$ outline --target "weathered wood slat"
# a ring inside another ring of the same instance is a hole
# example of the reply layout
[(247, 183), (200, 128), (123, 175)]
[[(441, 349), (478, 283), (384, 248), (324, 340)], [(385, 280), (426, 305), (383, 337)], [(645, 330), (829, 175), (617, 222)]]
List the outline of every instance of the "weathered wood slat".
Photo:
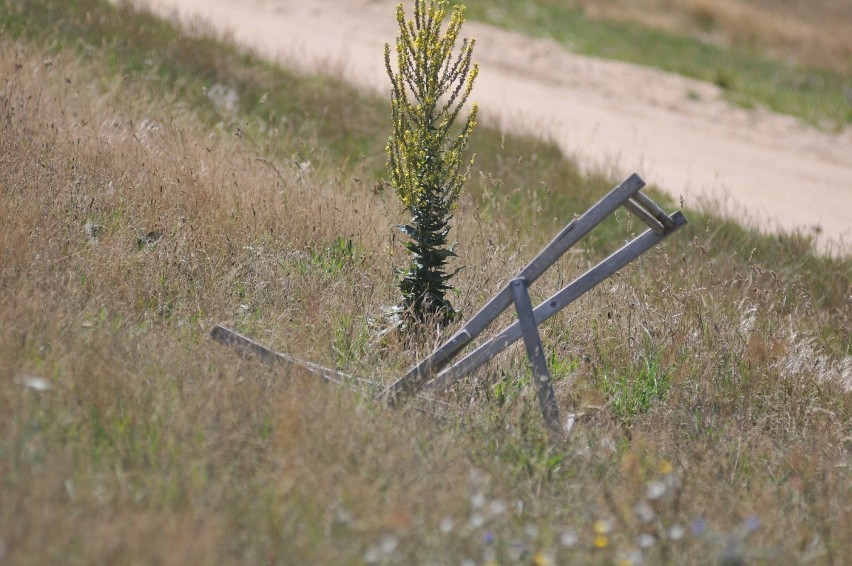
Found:
[(549, 371), (540, 336), (536, 324), (526, 281), (522, 278), (518, 278), (510, 282), (519, 325), (521, 330), (528, 356), (533, 368), (533, 376), (541, 410), (546, 427), (552, 439), (558, 439), (561, 435), (561, 430), (558, 406), (552, 386), (551, 376)]
[[(646, 251), (686, 224), (687, 220), (680, 211), (672, 215), (673, 228), (660, 235), (648, 230), (627, 244), (542, 303), (534, 310), (535, 324), (539, 325), (570, 304), (589, 290), (616, 272)], [(516, 322), (451, 366), (443, 371), (433, 380), (425, 386), (426, 390), (440, 391), (450, 386), (495, 357), (523, 336), (520, 325)]]
[[(247, 337), (223, 326), (215, 325), (211, 332), (211, 337), (218, 342), (234, 348), (243, 355), (252, 356), (262, 363), (271, 366), (279, 365), (294, 371), (306, 371), (326, 381), (360, 392), (377, 390), (382, 384), (374, 381), (335, 370), (279, 352), (267, 348)], [(418, 400), (427, 406), (414, 407), (415, 410), (438, 416), (457, 411), (457, 408), (443, 401), (422, 394), (417, 396)]]
[(657, 234), (663, 234), (666, 229), (661, 222), (658, 221), (653, 215), (631, 198), (624, 202), (624, 206), (641, 220)]
[[(381, 394), (390, 404), (394, 404), (399, 396), (404, 393), (409, 394), (417, 391), (443, 367), (449, 359), (475, 338), (498, 316), (513, 302), (511, 290), (508, 283), (447, 342), (415, 366), (405, 375), (395, 382)], [(633, 174), (594, 205), (580, 217), (569, 223), (518, 275), (531, 284), (537, 279), (562, 255), (628, 199), (638, 193), (645, 183), (638, 175)]]
[(649, 197), (643, 193), (638, 192), (633, 197), (640, 205), (646, 209), (659, 221), (664, 225), (666, 229), (670, 229), (674, 227), (674, 223), (671, 217), (667, 214)]
[(327, 381), (351, 387), (356, 383), (376, 386), (374, 382), (353, 376), (281, 353), (273, 351), (259, 344), (251, 339), (223, 326), (216, 325), (211, 332), (212, 338), (219, 342), (233, 347), (244, 354), (249, 354), (255, 357), (260, 361), (268, 365), (282, 365), (291, 369), (309, 372)]

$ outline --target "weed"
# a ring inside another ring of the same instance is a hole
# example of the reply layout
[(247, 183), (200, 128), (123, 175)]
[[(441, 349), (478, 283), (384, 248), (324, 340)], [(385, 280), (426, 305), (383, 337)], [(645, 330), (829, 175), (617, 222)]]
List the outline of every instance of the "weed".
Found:
[(436, 319), (444, 327), (454, 319), (456, 313), (445, 294), (452, 288), (447, 284), (456, 272), (446, 272), (447, 260), (457, 255), (447, 241), (451, 212), (468, 177), (472, 159), (465, 165), (463, 154), (476, 122), (477, 108), (474, 104), (459, 133), (453, 134), (452, 129), (470, 94), (479, 69), (471, 63), (474, 40), (463, 39), (458, 55), (452, 55), (464, 18), (463, 6), (455, 6), (444, 34), (440, 30), (446, 14), (447, 1), (426, 0), (414, 2), (414, 21), (406, 22), (403, 5), (396, 8), (400, 34), (396, 41), (397, 71), (391, 68), (390, 45), (385, 44), (385, 64), (392, 83), (392, 133), (387, 144), (388, 174), (400, 200), (412, 217), (412, 221), (399, 229), (411, 239), (405, 246), (412, 258), (408, 268), (399, 272), (403, 303), (399, 309), (403, 316), (422, 325), (429, 319)]

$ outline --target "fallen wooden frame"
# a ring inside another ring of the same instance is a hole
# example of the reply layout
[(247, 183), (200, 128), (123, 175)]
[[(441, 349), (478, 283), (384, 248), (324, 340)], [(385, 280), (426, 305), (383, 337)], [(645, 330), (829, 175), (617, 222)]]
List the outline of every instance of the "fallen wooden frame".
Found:
[[(430, 392), (441, 391), (462, 379), (522, 338), (532, 365), (540, 405), (547, 429), (553, 436), (564, 432), (538, 330), (538, 326), (667, 237), (688, 223), (680, 210), (669, 216), (651, 199), (640, 192), (646, 183), (635, 173), (612, 190), (582, 215), (571, 222), (514, 278), (510, 281), (451, 338), (378, 395), (390, 405), (396, 405), (404, 398), (422, 391)], [(642, 220), (649, 228), (533, 309), (528, 292), (529, 287), (566, 252), (622, 205)], [(281, 363), (310, 371), (328, 381), (343, 384), (376, 387), (375, 383), (269, 350), (245, 337), (218, 325), (213, 331), (213, 338), (257, 356), (268, 363)], [(519, 320), (447, 368), (451, 360), (476, 338), (513, 303)]]
[[(647, 196), (639, 192), (645, 182), (634, 173), (581, 216), (568, 224), (515, 278), (504, 286), (489, 302), (446, 342), (383, 392), (381, 397), (393, 406), (404, 396), (422, 390), (441, 391), (465, 377), (522, 337), (533, 368), (539, 401), (546, 425), (551, 434), (559, 434), (562, 430), (550, 377), (537, 328), (542, 323), (687, 223), (686, 219), (680, 211), (669, 216)], [(624, 206), (648, 225), (649, 229), (629, 242), (534, 309), (531, 308), (527, 289), (570, 248), (577, 243), (620, 206)], [(520, 320), (507, 328), (447, 369), (443, 369), (461, 350), (478, 336), (507, 308), (514, 303)]]

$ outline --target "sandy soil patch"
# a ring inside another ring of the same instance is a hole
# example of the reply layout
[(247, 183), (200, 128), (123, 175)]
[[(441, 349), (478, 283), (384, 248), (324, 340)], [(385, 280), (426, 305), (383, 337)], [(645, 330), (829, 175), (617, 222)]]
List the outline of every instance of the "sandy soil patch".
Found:
[[(852, 239), (852, 128), (834, 135), (801, 124), (797, 119), (764, 111), (742, 109), (725, 102), (716, 86), (643, 67), (572, 54), (551, 41), (534, 39), (474, 22), (467, 22), (463, 34), (477, 39), (475, 58), (481, 70), (472, 98), (481, 105), (481, 120), (515, 132), (531, 132), (551, 140), (586, 167), (625, 176), (632, 171), (691, 205), (713, 202), (741, 220), (768, 229), (798, 229), (817, 232), (821, 248), (837, 250), (838, 241)], [(148, 0), (153, 11), (187, 21), (201, 18), (266, 57), (308, 72), (334, 72), (363, 88), (385, 94), (389, 87), (382, 56), (384, 44), (396, 38), (395, 0)]]

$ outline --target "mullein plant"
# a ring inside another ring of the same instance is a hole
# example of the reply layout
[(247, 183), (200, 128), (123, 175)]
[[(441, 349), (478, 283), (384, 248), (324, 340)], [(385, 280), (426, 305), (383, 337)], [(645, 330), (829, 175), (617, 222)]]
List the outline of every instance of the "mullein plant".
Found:
[(449, 224), (461, 190), (468, 178), (473, 159), (467, 160), (463, 153), (476, 122), (477, 108), (475, 103), (461, 126), (453, 126), (467, 102), (479, 69), (471, 60), (475, 40), (464, 38), (457, 53), (452, 54), (464, 20), (464, 6), (456, 5), (452, 9), (447, 27), (442, 34), (442, 25), (447, 13), (447, 0), (418, 1), (414, 4), (414, 19), (406, 21), (403, 5), (398, 4), (396, 15), (400, 32), (396, 40), (396, 72), (391, 66), (391, 45), (385, 44), (385, 63), (392, 85), (392, 131), (386, 147), (389, 181), (411, 218), (410, 223), (397, 227), (409, 237), (405, 245), (410, 255), (408, 268), (397, 270), (403, 303), (394, 310), (403, 315), (401, 322), (419, 324), (436, 320), (444, 327), (454, 319), (456, 312), (446, 296), (451, 287), (447, 282), (459, 271), (447, 272), (448, 259), (456, 256), (448, 242)]

